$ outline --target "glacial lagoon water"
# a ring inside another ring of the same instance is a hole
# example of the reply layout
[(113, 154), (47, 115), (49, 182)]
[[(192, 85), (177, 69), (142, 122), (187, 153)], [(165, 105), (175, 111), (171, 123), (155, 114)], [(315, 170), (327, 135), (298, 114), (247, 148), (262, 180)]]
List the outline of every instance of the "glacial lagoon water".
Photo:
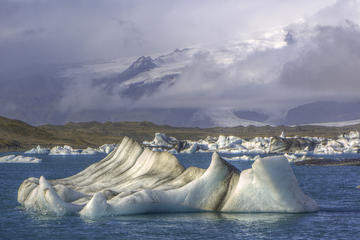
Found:
[[(38, 177), (43, 175), (48, 179), (61, 178), (75, 174), (89, 165), (103, 158), (105, 154), (100, 154), (93, 156), (60, 156), (34, 155), (43, 159), (42, 163), (34, 164), (10, 163), (0, 164), (0, 239), (360, 239), (360, 189), (355, 188), (360, 184), (360, 167), (344, 166), (298, 166), (292, 165), (294, 172), (303, 191), (317, 201), (320, 207), (320, 211), (316, 213), (297, 214), (253, 213), (231, 214), (211, 213), (151, 214), (144, 215), (112, 217), (99, 219), (92, 221), (75, 216), (55, 217), (38, 215), (24, 210), (17, 202), (17, 190), (23, 180), (31, 176)], [(180, 154), (176, 156), (184, 166), (195, 166), (207, 168), (210, 163), (211, 153), (196, 153), (194, 154)], [(249, 168), (253, 162), (243, 161), (231, 161), (231, 163), (241, 170)]]

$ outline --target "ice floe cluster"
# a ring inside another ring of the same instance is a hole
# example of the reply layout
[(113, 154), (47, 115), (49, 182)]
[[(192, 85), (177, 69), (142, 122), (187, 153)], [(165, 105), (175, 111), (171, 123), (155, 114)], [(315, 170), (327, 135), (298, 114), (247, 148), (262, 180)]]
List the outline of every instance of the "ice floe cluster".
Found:
[[(283, 132), (280, 136), (272, 137), (256, 137), (252, 139), (244, 139), (233, 136), (226, 136), (220, 135), (218, 138), (214, 137), (208, 137), (199, 141), (179, 140), (173, 137), (169, 137), (165, 134), (156, 132), (154, 140), (150, 142), (144, 141), (143, 144), (155, 151), (167, 151), (174, 154), (179, 153), (209, 152), (216, 151), (222, 153), (245, 154), (270, 154), (274, 153), (279, 154), (284, 154), (289, 161), (293, 161), (304, 160), (308, 154), (315, 155), (327, 155), (353, 153), (353, 154), (360, 153), (360, 134), (356, 131), (352, 131), (347, 134), (343, 134), (335, 139), (316, 137), (286, 137)], [(236, 157), (240, 160), (252, 160), (256, 158), (248, 156), (244, 156), (240, 157)]]
[(42, 160), (38, 158), (34, 157), (31, 157), (19, 155), (8, 155), (0, 157), (0, 163), (40, 163)]
[(333, 154), (354, 153), (360, 153), (360, 135), (358, 131), (352, 131), (347, 134), (343, 134), (341, 135), (336, 139), (323, 139), (320, 143), (315, 146), (314, 153), (317, 154)]
[(318, 207), (315, 201), (303, 193), (287, 160), (283, 156), (260, 158), (256, 159), (251, 168), (241, 172), (222, 158), (215, 152), (212, 156), (211, 164), (208, 169), (193, 167), (185, 168), (180, 164), (175, 156), (167, 152), (155, 152), (141, 146), (132, 139), (125, 137), (120, 145), (104, 159), (92, 165), (75, 175), (63, 179), (47, 180), (43, 177), (26, 179), (18, 189), (18, 200), (26, 209), (35, 211), (43, 214), (56, 215), (79, 214), (83, 217), (92, 219), (105, 216), (137, 214), (159, 212), (184, 212), (205, 211), (228, 212), (308, 212), (317, 211)]
[(74, 149), (70, 146), (66, 145), (62, 146), (56, 146), (50, 149), (48, 148), (43, 148), (39, 145), (35, 148), (29, 150), (24, 153), (29, 154), (39, 154), (60, 155), (94, 155), (100, 153), (104, 153), (108, 154), (109, 153), (115, 148), (116, 144), (104, 144), (96, 149), (88, 147), (89, 148), (83, 149)]
[(215, 137), (208, 137), (204, 139), (198, 141), (182, 140), (178, 140), (173, 137), (169, 137), (165, 134), (161, 133), (155, 133), (155, 137), (153, 141), (150, 142), (146, 141), (143, 142), (143, 145), (150, 148), (154, 151), (169, 151), (172, 153), (189, 153), (214, 151), (228, 153), (255, 153), (264, 154), (269, 152), (271, 138), (267, 137), (262, 137), (264, 138), (257, 137), (253, 139), (249, 140), (242, 139), (234, 136), (225, 136), (221, 135), (217, 138)]

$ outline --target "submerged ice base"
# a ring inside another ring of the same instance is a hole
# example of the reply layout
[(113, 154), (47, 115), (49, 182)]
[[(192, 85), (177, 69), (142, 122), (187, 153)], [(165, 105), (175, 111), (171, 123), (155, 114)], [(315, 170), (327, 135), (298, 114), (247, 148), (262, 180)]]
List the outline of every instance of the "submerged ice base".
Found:
[(195, 167), (184, 168), (172, 154), (165, 152), (154, 152), (141, 146), (130, 138), (124, 138), (121, 144), (103, 160), (93, 164), (81, 172), (68, 178), (53, 180), (47, 180), (43, 177), (26, 179), (21, 185), (18, 192), (18, 201), (27, 209), (36, 211), (42, 214), (61, 215), (78, 213), (82, 216), (90, 218), (96, 218), (104, 216), (137, 214), (157, 212), (183, 212), (206, 211), (229, 212), (285, 212), (292, 213), (317, 211), (318, 207), (315, 201), (305, 195), (299, 187), (293, 171), (285, 157), (269, 157), (256, 159), (251, 168), (241, 172), (223, 159), (215, 152), (212, 157), (211, 163), (208, 169), (203, 169)]

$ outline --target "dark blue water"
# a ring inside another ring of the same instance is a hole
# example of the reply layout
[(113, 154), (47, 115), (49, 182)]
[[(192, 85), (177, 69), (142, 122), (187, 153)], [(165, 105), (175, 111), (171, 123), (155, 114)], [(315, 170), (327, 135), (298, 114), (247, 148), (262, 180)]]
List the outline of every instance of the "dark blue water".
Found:
[[(304, 191), (318, 202), (321, 208), (320, 212), (305, 214), (226, 214), (214, 213), (154, 214), (105, 218), (94, 221), (85, 220), (77, 216), (55, 217), (40, 216), (26, 211), (17, 203), (17, 190), (24, 179), (33, 176), (38, 177), (42, 175), (49, 179), (66, 177), (74, 174), (85, 168), (92, 163), (104, 157), (104, 155), (90, 156), (70, 156), (66, 157), (39, 155), (44, 161), (39, 164), (0, 164), (0, 239), (161, 239), (360, 239), (360, 190), (355, 187), (360, 184), (360, 167), (338, 166), (327, 167), (313, 166), (292, 166), (299, 183)], [(205, 153), (197, 153), (192, 155), (182, 154), (178, 155), (179, 160), (186, 166), (194, 165), (207, 168), (210, 162), (211, 154)], [(240, 169), (245, 169), (251, 167), (251, 162), (239, 161), (230, 162)]]

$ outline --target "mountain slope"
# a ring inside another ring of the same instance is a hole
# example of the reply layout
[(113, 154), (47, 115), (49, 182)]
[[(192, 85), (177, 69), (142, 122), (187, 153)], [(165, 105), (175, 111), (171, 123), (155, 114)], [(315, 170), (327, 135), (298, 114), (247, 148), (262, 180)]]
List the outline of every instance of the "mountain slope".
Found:
[(259, 136), (278, 136), (284, 131), (287, 136), (308, 136), (335, 137), (341, 134), (354, 130), (360, 131), (360, 124), (342, 127), (306, 126), (297, 126), (293, 127), (283, 126), (262, 126), (258, 127), (254, 126), (243, 127), (241, 126), (229, 128), (185, 128), (173, 127), (166, 125), (157, 125), (150, 122), (104, 122), (106, 123), (94, 122), (68, 123), (64, 125), (44, 125), (36, 127), (32, 126), (20, 121), (0, 117), (0, 151), (15, 151), (26, 150), (39, 144), (40, 145), (49, 147), (66, 144), (77, 148), (96, 147), (106, 143), (119, 143), (125, 135), (133, 138), (140, 142), (152, 140), (156, 132), (162, 132), (181, 140), (187, 139), (192, 140), (204, 139), (208, 136), (218, 137), (220, 135), (231, 135), (247, 139)]
[(315, 102), (299, 106), (289, 110), (284, 120), (284, 123), (290, 125), (319, 123), (340, 122), (353, 120), (360, 119), (360, 102), (344, 102), (324, 101), (319, 102)]

